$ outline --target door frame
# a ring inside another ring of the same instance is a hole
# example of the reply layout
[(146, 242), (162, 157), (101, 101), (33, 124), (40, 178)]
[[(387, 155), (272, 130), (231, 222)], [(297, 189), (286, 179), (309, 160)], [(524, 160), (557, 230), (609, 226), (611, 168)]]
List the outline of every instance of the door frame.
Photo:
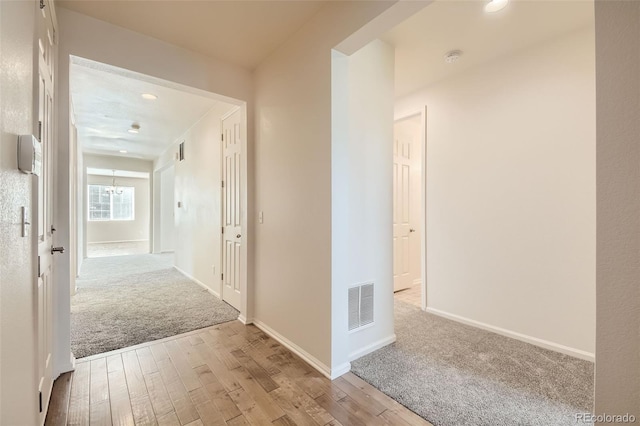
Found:
[[(174, 185), (175, 183), (175, 162), (169, 162), (150, 173), (151, 208), (150, 213), (151, 214), (150, 221), (150, 230), (149, 253), (154, 254), (166, 253), (162, 249), (162, 223), (164, 219), (162, 209), (162, 181), (161, 176), (163, 172), (172, 167), (174, 167)], [(172, 250), (167, 252), (175, 253), (175, 248)], [(175, 208), (175, 193), (174, 195), (174, 210)]]
[[(248, 131), (247, 120), (247, 109), (246, 102), (232, 109), (220, 117), (220, 133), (222, 136), (223, 121), (240, 110), (241, 151), (240, 190), (241, 194), (240, 201), (241, 206), (240, 217), (243, 239), (243, 243), (240, 248), (241, 257), (240, 274), (240, 285), (241, 295), (239, 320), (245, 325), (253, 323), (253, 312), (249, 310), (249, 303), (250, 297), (249, 293), (248, 276), (249, 252), (248, 248), (251, 241), (251, 234), (248, 225), (248, 162), (247, 157), (248, 153), (247, 144)], [(221, 138), (218, 140), (220, 153), (220, 172), (219, 179), (220, 185), (224, 178), (224, 147)], [(218, 260), (220, 267), (219, 274), (221, 274), (224, 267), (223, 262), (224, 238), (221, 233), (220, 244), (220, 256)], [(224, 191), (220, 190), (220, 225), (223, 226), (224, 208)], [(223, 299), (223, 291), (224, 283), (222, 278), (219, 278), (218, 292), (221, 301)]]
[(421, 284), (421, 309), (426, 311), (427, 303), (427, 239), (427, 183), (426, 185), (427, 169), (427, 106), (417, 110), (411, 110), (394, 116), (394, 123), (416, 116), (420, 116), (421, 120), (421, 130), (420, 134), (421, 152), (421, 164), (420, 215), (419, 219), (420, 229), (420, 250), (421, 268), (420, 272)]

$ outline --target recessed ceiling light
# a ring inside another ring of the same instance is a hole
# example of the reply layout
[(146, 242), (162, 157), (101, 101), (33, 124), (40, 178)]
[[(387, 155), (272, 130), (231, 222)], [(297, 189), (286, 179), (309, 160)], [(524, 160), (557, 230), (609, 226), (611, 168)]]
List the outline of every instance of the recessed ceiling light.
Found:
[(142, 98), (149, 100), (156, 100), (159, 98), (156, 95), (148, 93), (144, 93), (140, 96), (142, 96)]
[(125, 150), (121, 150), (118, 152), (125, 154), (128, 152)]
[(460, 58), (462, 54), (462, 51), (458, 50), (454, 50), (447, 52), (444, 57), (446, 63), (453, 63), (457, 62)]
[(134, 134), (138, 134), (139, 132), (140, 126), (141, 125), (133, 123), (135, 124), (132, 124), (130, 129), (128, 129), (128, 132)]
[(505, 8), (510, 0), (491, 0), (490, 2), (486, 4), (484, 10), (488, 13), (494, 13), (499, 11)]

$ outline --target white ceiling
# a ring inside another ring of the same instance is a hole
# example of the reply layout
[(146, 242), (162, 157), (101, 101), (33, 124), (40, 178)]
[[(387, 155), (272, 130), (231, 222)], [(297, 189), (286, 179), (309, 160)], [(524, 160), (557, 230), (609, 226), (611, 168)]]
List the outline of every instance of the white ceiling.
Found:
[(144, 34), (187, 49), (250, 69), (254, 68), (319, 10), (323, 2), (310, 0), (280, 1), (267, 0), (253, 1), (180, 0), (148, 1), (132, 0), (122, 1), (80, 0), (64, 0), (56, 3), (60, 6)]
[[(221, 114), (232, 109), (233, 105), (216, 100), (203, 94), (192, 93), (172, 87), (167, 87), (170, 83), (163, 84), (133, 77), (123, 70), (102, 64), (84, 60), (72, 61), (70, 72), (70, 89), (76, 125), (83, 152), (104, 155), (124, 156), (152, 160), (156, 158), (212, 108), (217, 108)], [(149, 93), (159, 96), (155, 101), (143, 99), (141, 93)], [(128, 132), (134, 122), (140, 126), (139, 134), (132, 134)], [(126, 149), (126, 154), (118, 152)]]
[[(504, 10), (494, 14), (487, 14), (482, 10), (487, 1), (439, 0), (428, 6), (384, 35), (382, 39), (396, 47), (396, 64), (395, 68), (396, 96), (403, 96), (437, 81), (494, 59), (594, 24), (593, 1), (581, 0), (550, 1), (538, 0), (534, 1), (512, 0)], [(444, 55), (455, 48), (463, 51), (461, 58), (456, 64), (445, 64)]]

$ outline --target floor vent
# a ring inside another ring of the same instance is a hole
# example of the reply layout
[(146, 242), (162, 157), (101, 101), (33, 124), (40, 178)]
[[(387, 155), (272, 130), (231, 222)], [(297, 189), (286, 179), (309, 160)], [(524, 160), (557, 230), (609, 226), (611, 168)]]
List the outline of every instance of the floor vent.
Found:
[(348, 298), (349, 314), (348, 326), (349, 331), (354, 330), (369, 324), (373, 323), (374, 299), (374, 285), (371, 283), (356, 286), (349, 288)]

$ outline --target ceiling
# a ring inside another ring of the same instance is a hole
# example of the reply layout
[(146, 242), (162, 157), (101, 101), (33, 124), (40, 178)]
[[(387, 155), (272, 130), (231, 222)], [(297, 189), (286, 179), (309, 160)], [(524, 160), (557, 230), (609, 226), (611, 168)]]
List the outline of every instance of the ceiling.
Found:
[[(384, 35), (382, 39), (396, 47), (395, 80), (396, 96), (403, 96), (445, 78), (494, 59), (594, 24), (594, 6), (592, 1), (525, 1), (512, 0), (505, 9), (494, 14), (486, 14), (483, 9), (485, 1), (439, 0), (428, 6)], [(463, 50), (463, 54), (458, 62), (451, 64), (444, 63), (444, 54), (455, 49)]]
[(259, 1), (219, 1), (167, 0), (159, 1), (137, 0), (116, 1), (110, 0), (63, 0), (55, 3), (60, 6), (167, 42), (199, 53), (250, 69), (254, 68), (319, 10), (324, 2), (308, 0), (284, 1), (265, 0)]
[[(156, 158), (211, 109), (217, 108), (221, 115), (232, 109), (233, 105), (216, 100), (203, 94), (196, 94), (158, 83), (123, 75), (126, 71), (110, 66), (84, 60), (80, 63), (72, 61), (70, 69), (70, 90), (78, 136), (83, 152), (104, 155), (124, 156), (152, 160)], [(157, 95), (158, 100), (147, 100), (142, 98), (143, 92)], [(128, 133), (134, 123), (140, 126), (139, 134)], [(120, 153), (121, 149), (128, 152)]]

